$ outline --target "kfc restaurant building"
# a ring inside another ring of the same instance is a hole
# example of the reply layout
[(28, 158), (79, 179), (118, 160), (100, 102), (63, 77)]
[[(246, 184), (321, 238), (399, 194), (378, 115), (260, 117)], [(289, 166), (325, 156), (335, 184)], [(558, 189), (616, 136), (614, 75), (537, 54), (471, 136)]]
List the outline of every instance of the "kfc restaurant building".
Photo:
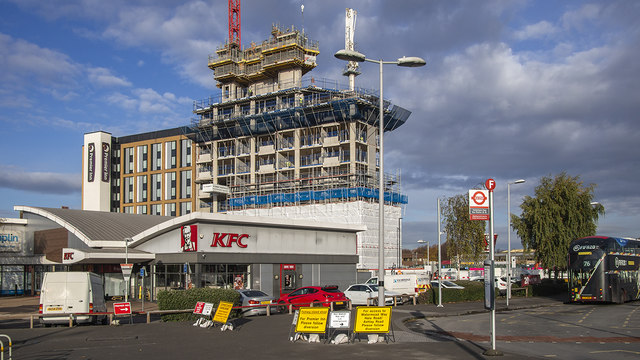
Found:
[[(138, 299), (141, 293), (155, 299), (158, 290), (203, 287), (259, 289), (271, 295), (277, 296), (302, 286), (336, 284), (343, 290), (349, 285), (356, 282), (358, 256), (356, 248), (358, 233), (367, 229), (362, 225), (333, 224), (308, 221), (194, 212), (180, 217), (172, 217), (91, 211), (15, 206), (26, 222), (25, 230), (40, 252), (32, 255), (46, 258), (42, 271), (91, 271), (103, 275), (105, 282), (105, 295), (122, 296), (126, 288), (119, 264), (127, 262), (134, 264), (130, 294)], [(39, 289), (39, 284), (33, 284), (34, 289)]]

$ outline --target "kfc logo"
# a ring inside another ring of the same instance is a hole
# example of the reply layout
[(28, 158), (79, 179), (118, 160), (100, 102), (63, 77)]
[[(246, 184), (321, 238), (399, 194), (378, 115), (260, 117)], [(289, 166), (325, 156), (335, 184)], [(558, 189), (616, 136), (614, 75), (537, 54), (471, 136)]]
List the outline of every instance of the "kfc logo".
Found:
[(183, 252), (193, 252), (197, 251), (197, 225), (191, 225), (187, 226), (183, 226), (181, 229), (181, 247)]
[(63, 258), (63, 260), (73, 260), (74, 253), (70, 252), (66, 252), (68, 253), (64, 253)]
[(238, 247), (242, 248), (246, 248), (248, 244), (244, 244), (243, 240), (250, 237), (248, 234), (224, 233), (214, 233), (213, 239), (211, 247), (231, 247), (234, 242)]

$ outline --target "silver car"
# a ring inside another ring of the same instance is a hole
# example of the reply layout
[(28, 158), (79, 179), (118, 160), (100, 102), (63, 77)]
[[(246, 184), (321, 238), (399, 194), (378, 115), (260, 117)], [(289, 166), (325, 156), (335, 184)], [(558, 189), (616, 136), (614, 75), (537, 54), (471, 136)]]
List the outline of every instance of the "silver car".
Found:
[(276, 305), (277, 302), (275, 298), (259, 290), (245, 289), (235, 290), (240, 294), (241, 312), (243, 316), (266, 315), (267, 313), (267, 306), (270, 305), (270, 312), (274, 313), (278, 311)]

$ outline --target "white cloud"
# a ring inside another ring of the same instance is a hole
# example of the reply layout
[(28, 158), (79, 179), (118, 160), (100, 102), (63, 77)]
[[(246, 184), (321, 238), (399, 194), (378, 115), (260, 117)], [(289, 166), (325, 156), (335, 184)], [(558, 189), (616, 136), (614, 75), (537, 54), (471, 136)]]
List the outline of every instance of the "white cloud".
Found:
[(99, 86), (110, 87), (116, 86), (123, 87), (128, 87), (132, 85), (126, 78), (116, 77), (118, 76), (113, 75), (109, 69), (101, 67), (96, 67), (87, 69), (88, 75), (89, 80), (94, 84)]
[(7, 175), (0, 177), (0, 188), (5, 188), (45, 194), (71, 194), (81, 191), (81, 178), (80, 174), (55, 173), (47, 172), (27, 172), (20, 168), (13, 166), (9, 166), (0, 164), (0, 173)]
[(557, 32), (558, 30), (554, 25), (547, 21), (541, 21), (535, 24), (528, 25), (521, 30), (514, 32), (513, 37), (518, 40), (539, 39), (553, 34)]

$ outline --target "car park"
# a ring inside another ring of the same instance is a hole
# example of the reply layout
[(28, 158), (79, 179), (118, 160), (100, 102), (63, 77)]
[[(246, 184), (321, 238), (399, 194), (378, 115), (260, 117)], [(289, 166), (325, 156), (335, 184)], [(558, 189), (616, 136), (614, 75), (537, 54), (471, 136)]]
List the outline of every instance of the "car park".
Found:
[[(267, 306), (277, 304), (277, 300), (273, 297), (259, 290), (247, 289), (236, 290), (240, 295), (241, 312), (243, 316), (266, 315), (267, 313)], [(278, 311), (277, 306), (271, 306), (269, 310), (273, 313)]]
[[(446, 280), (442, 280), (441, 283), (442, 284), (442, 288), (455, 289), (464, 289), (464, 287), (455, 283), (451, 281)], [(434, 281), (431, 281), (431, 286), (434, 288), (438, 288), (440, 282), (436, 280), (432, 280)]]
[[(378, 305), (378, 301), (379, 289), (377, 285), (363, 284), (354, 284), (349, 286), (344, 292), (345, 296), (355, 305)], [(393, 291), (387, 291), (386, 288), (384, 292), (385, 300), (385, 305), (394, 305), (394, 298), (396, 303), (401, 304), (402, 300), (401, 294)]]
[(329, 308), (333, 302), (334, 308), (342, 308), (346, 307), (349, 300), (338, 288), (336, 285), (331, 285), (327, 286), (309, 286), (296, 289), (290, 293), (281, 295), (278, 300), (278, 304), (283, 310), (285, 305), (291, 304), (297, 307), (321, 305)]

